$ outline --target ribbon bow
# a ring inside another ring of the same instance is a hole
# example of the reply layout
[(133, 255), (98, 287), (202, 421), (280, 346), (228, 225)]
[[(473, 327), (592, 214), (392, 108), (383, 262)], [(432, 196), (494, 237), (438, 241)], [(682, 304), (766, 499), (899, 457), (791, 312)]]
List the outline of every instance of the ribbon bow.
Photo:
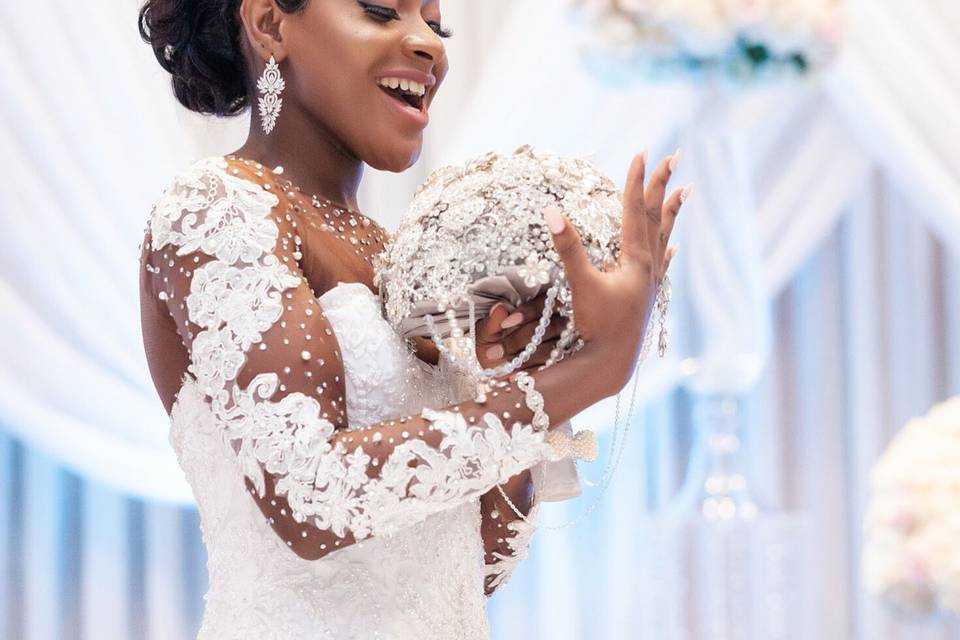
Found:
[(554, 462), (568, 457), (585, 460), (589, 462), (596, 460), (598, 452), (598, 448), (595, 433), (589, 430), (580, 430), (572, 437), (564, 431), (558, 430), (551, 430), (544, 439), (552, 449), (549, 459)]

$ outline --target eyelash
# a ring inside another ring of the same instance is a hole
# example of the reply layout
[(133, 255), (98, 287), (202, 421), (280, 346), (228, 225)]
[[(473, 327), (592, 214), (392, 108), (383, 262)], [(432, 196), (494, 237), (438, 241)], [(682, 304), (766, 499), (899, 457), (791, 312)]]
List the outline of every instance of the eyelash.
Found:
[[(392, 20), (398, 20), (400, 17), (396, 10), (391, 8), (360, 1), (359, 3), (366, 13), (376, 19), (385, 22)], [(448, 29), (443, 28), (440, 24), (434, 21), (429, 21), (428, 24), (435, 33), (442, 38), (449, 38), (454, 34)]]

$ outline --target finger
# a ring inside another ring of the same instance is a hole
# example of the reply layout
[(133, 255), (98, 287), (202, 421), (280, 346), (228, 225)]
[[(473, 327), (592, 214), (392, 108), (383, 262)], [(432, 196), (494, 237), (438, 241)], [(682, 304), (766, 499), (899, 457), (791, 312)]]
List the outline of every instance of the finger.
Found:
[(576, 297), (576, 292), (591, 286), (593, 282), (593, 274), (594, 268), (587, 255), (578, 231), (556, 205), (548, 205), (543, 212), (552, 236), (554, 248), (562, 261), (565, 273), (572, 292)]
[(680, 152), (678, 149), (674, 154), (663, 159), (656, 168), (646, 188), (644, 200), (645, 206), (645, 215), (651, 252), (655, 259), (655, 264), (659, 265), (663, 255), (658, 253), (658, 249), (660, 233), (662, 212), (667, 185), (680, 156)]
[(663, 263), (665, 255), (676, 219), (682, 205), (684, 189), (676, 189), (669, 196), (663, 206), (661, 217), (661, 222), (658, 234), (658, 244), (655, 264), (659, 265)]
[(644, 151), (634, 157), (629, 169), (623, 195), (622, 250), (624, 259), (629, 261), (639, 257), (648, 251), (647, 229), (644, 219), (644, 191), (645, 167), (648, 153)]
[[(539, 321), (531, 321), (521, 326), (517, 330), (501, 339), (500, 343), (503, 347), (507, 358), (511, 358), (525, 349), (532, 339), (536, 331)], [(563, 316), (555, 315), (544, 331), (543, 340), (553, 339), (559, 336), (567, 325), (569, 319)]]
[(504, 330), (515, 329), (523, 324), (533, 321), (538, 321), (542, 315), (546, 300), (546, 294), (545, 292), (532, 299), (517, 306), (511, 314), (507, 317), (502, 326)]
[(678, 251), (678, 246), (674, 246), (670, 247), (667, 250), (664, 261), (663, 274), (666, 274), (668, 271), (671, 263), (673, 259), (676, 255)]
[(510, 311), (504, 303), (498, 301), (491, 309), (487, 317), (477, 322), (476, 335), (476, 339), (478, 343), (495, 342), (502, 331), (502, 322), (510, 315)]

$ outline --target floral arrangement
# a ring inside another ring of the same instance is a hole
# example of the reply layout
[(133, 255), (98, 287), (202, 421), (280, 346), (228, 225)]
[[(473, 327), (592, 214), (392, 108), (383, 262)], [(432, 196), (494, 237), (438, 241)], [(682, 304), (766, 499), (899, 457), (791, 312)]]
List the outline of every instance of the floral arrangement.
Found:
[(897, 610), (918, 614), (929, 614), (939, 611), (960, 612), (960, 396), (933, 407), (925, 416), (912, 419), (895, 437), (874, 468), (871, 476), (872, 494), (865, 517), (865, 541), (863, 553), (863, 578), (867, 590), (880, 596)]
[(618, 63), (641, 68), (653, 75), (714, 74), (740, 81), (784, 73), (803, 74), (827, 61), (838, 47), (842, 31), (842, 0), (575, 0), (575, 9), (585, 17), (589, 26), (587, 48), (589, 62), (611, 67)]

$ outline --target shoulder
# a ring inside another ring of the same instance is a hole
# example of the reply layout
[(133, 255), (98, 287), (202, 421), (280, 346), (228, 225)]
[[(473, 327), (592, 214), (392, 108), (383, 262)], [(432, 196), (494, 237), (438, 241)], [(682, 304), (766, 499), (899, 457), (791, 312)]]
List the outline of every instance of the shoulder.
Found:
[(151, 209), (148, 226), (155, 250), (171, 244), (180, 248), (179, 255), (201, 248), (207, 253), (217, 254), (219, 249), (227, 254), (219, 257), (231, 263), (241, 256), (235, 252), (240, 238), (240, 245), (253, 245), (262, 251), (271, 251), (278, 231), (270, 215), (280, 199), (240, 168), (219, 156), (210, 156), (196, 161), (174, 176)]

